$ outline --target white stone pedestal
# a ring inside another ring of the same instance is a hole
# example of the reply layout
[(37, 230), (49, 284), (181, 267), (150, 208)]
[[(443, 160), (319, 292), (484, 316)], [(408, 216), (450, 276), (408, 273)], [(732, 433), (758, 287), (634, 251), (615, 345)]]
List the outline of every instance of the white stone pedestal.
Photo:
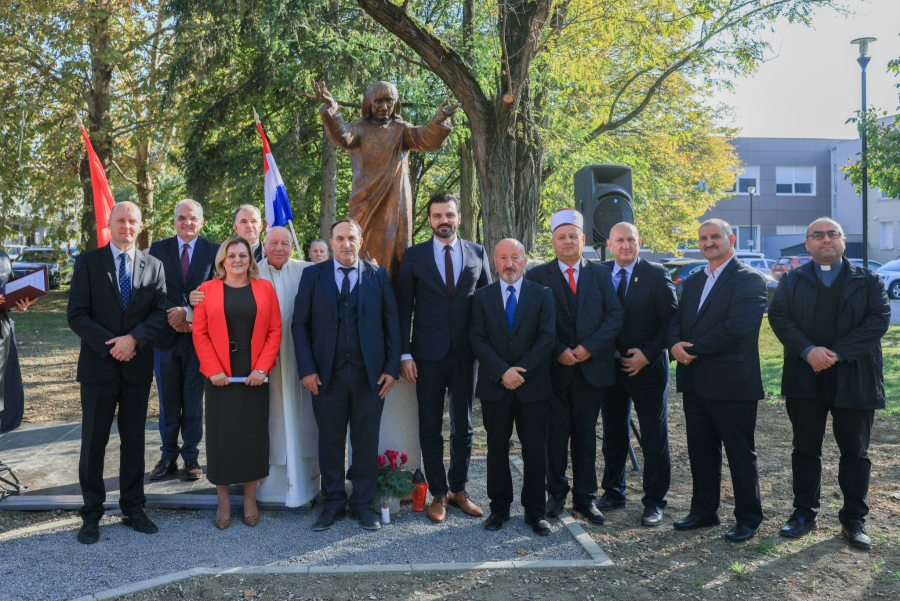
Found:
[[(421, 453), (419, 438), (418, 408), (415, 384), (399, 378), (392, 387), (385, 400), (381, 421), (379, 437), (378, 454), (383, 454), (386, 449), (394, 450), (409, 455), (405, 468), (411, 471), (422, 468)], [(348, 435), (348, 464), (352, 463), (352, 453)]]

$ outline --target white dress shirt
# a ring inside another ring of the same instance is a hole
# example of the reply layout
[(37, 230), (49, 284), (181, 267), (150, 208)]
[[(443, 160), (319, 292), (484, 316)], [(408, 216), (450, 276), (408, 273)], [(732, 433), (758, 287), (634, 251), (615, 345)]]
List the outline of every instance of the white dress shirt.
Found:
[(134, 260), (136, 248), (133, 244), (128, 250), (123, 252), (114, 243), (110, 242), (109, 246), (112, 252), (117, 283), (121, 289), (121, 285), (119, 282), (120, 261), (119, 256), (125, 253), (127, 263), (126, 268), (132, 275), (132, 288), (134, 285), (134, 280), (133, 276), (134, 270)]
[[(456, 283), (459, 279), (462, 267), (462, 246), (457, 235), (449, 245), (452, 247), (450, 252), (453, 269), (453, 282)], [(447, 279), (445, 271), (445, 251), (444, 249), (447, 244), (434, 237), (432, 237), (435, 262), (442, 279), (446, 283)]]
[[(511, 285), (505, 281), (501, 279), (499, 281), (501, 286), (503, 305), (505, 309), (509, 295), (511, 294), (507, 288)], [(514, 287), (516, 296), (517, 306), (521, 299), (521, 291), (523, 279), (521, 276), (512, 286)]]
[(570, 267), (558, 259), (557, 262), (562, 272), (564, 279), (568, 284), (569, 280), (569, 275), (567, 272), (568, 269), (574, 269), (573, 276), (576, 284), (576, 289), (579, 278), (580, 272), (580, 260)]
[(734, 259), (734, 254), (732, 257), (716, 269), (715, 272), (710, 271), (709, 265), (705, 266), (703, 270), (707, 277), (701, 296), (700, 302), (698, 306), (698, 312), (703, 305), (710, 291), (726, 266)]
[[(344, 272), (339, 269), (346, 267), (333, 258), (335, 281), (339, 292), (342, 288), (344, 277)], [(353, 270), (349, 272), (350, 291), (352, 292), (358, 281), (360, 268), (360, 262), (358, 258), (355, 264), (350, 266), (354, 268)]]
[(176, 236), (178, 243), (178, 254), (179, 260), (184, 249), (184, 245), (188, 243), (188, 254), (189, 264), (192, 260), (194, 250), (198, 237), (195, 237), (191, 242), (186, 242), (178, 236)]

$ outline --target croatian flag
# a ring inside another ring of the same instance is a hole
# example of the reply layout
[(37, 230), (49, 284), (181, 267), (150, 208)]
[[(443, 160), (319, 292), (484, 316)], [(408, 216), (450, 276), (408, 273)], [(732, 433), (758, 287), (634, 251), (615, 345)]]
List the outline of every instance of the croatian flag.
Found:
[(285, 186), (272, 154), (258, 115), (254, 108), (254, 115), (263, 144), (264, 154), (265, 207), (266, 229), (278, 226), (287, 226), (293, 217)]

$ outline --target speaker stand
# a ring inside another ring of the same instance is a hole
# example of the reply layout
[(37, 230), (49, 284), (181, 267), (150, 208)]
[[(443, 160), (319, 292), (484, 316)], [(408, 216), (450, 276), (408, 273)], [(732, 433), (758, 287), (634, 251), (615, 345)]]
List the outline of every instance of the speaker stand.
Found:
[(29, 488), (22, 484), (12, 469), (0, 460), (0, 502), (8, 496), (20, 494)]

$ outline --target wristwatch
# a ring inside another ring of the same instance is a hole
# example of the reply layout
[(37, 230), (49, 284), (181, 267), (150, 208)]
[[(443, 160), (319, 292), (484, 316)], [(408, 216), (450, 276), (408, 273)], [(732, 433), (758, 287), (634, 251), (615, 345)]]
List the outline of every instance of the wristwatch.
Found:
[(259, 369), (255, 370), (255, 371), (262, 375), (266, 375), (266, 372), (263, 370)]

